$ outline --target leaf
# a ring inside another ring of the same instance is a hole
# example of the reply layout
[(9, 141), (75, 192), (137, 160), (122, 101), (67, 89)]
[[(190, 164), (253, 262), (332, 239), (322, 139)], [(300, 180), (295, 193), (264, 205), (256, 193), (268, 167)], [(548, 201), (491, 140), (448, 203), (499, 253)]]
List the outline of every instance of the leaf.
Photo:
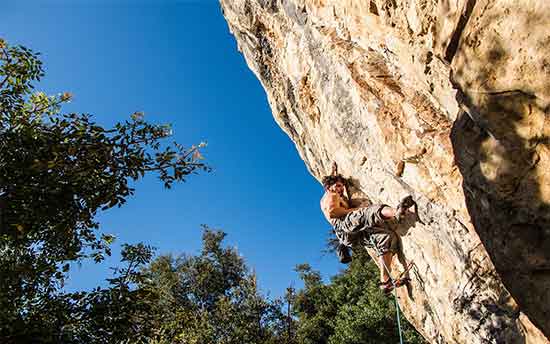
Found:
[(103, 234), (102, 236), (102, 240), (108, 245), (112, 244), (114, 241), (116, 237), (114, 235), (110, 234)]

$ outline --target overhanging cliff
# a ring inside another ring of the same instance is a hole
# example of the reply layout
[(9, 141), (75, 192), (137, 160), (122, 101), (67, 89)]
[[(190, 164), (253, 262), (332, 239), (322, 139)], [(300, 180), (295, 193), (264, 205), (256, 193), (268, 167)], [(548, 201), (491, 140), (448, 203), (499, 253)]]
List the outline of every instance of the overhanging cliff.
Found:
[(424, 225), (417, 223), (402, 232), (403, 254), (416, 262), (411, 290), (400, 289), (400, 303), (407, 317), (428, 340), (435, 343), (547, 343), (550, 332), (550, 105), (550, 3), (544, 0), (221, 0), (223, 12), (249, 66), (265, 88), (275, 119), (293, 141), (311, 173), (318, 179), (330, 172), (332, 161), (336, 161), (342, 174), (353, 177), (358, 191), (373, 200), (394, 204), (405, 194), (412, 193), (418, 201)]

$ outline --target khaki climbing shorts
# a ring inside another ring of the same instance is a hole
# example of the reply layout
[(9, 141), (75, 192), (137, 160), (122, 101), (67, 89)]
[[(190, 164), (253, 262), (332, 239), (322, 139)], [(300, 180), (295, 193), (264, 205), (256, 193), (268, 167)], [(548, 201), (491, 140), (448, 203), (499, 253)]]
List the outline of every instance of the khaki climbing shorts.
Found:
[(393, 230), (389, 229), (384, 219), (381, 214), (381, 210), (388, 205), (382, 204), (374, 204), (365, 208), (361, 208), (349, 213), (344, 217), (340, 219), (336, 219), (333, 224), (338, 239), (344, 244), (349, 246), (360, 245), (370, 248), (374, 248), (378, 256), (382, 255), (388, 252), (396, 253), (398, 248), (398, 240), (397, 235)]

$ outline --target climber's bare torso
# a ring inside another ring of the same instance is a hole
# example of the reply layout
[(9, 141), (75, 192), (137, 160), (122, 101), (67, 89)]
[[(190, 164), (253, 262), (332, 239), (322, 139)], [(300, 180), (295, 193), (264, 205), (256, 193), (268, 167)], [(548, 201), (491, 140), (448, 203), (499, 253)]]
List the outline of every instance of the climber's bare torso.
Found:
[(345, 216), (350, 210), (349, 205), (346, 201), (343, 196), (344, 187), (342, 183), (338, 182), (332, 186), (329, 190), (327, 190), (321, 199), (320, 204), (321, 209), (324, 215), (329, 222), (332, 222), (331, 219), (339, 218)]

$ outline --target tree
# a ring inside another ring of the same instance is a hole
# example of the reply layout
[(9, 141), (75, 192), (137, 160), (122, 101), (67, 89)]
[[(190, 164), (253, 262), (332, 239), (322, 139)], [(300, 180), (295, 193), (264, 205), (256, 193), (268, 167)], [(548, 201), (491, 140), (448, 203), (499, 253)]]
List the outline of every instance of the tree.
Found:
[[(57, 302), (70, 307), (58, 315), (57, 319), (64, 319), (62, 326), (58, 331), (58, 339), (52, 342), (61, 343), (137, 343), (149, 341), (155, 335), (154, 320), (156, 319), (154, 311), (159, 298), (154, 289), (143, 274), (144, 267), (151, 261), (153, 250), (150, 246), (141, 243), (134, 245), (123, 244), (122, 252), (122, 262), (125, 266), (121, 268), (114, 268), (114, 276), (108, 280), (109, 288), (96, 288), (90, 292), (84, 292), (58, 295), (64, 299), (70, 298), (70, 302)], [(37, 342), (36, 338), (31, 342)], [(46, 317), (51, 317), (48, 313)]]
[(160, 298), (156, 313), (160, 315), (157, 321), (159, 332), (157, 343), (235, 344), (240, 343), (259, 344), (282, 343), (285, 335), (286, 318), (282, 310), (282, 304), (280, 300), (271, 301), (260, 294), (254, 273), (250, 272), (243, 259), (234, 248), (224, 247), (222, 242), (226, 234), (220, 231), (212, 230), (205, 226), (203, 230), (203, 248), (200, 255), (175, 257), (170, 255), (159, 256), (147, 269), (147, 276), (154, 284)]
[(31, 339), (35, 342), (55, 342), (63, 336), (61, 331), (74, 313), (87, 309), (93, 310), (93, 305), (81, 306), (82, 302), (96, 302), (95, 296), (80, 294), (66, 295), (60, 292), (71, 262), (87, 258), (101, 261), (106, 254), (110, 254), (109, 245), (114, 238), (110, 235), (98, 233), (97, 213), (124, 204), (134, 191), (128, 182), (138, 180), (148, 173), (156, 173), (167, 189), (175, 182), (185, 181), (189, 175), (201, 171), (209, 171), (209, 167), (202, 162), (199, 150), (203, 144), (186, 149), (178, 144), (164, 145), (162, 141), (171, 135), (170, 126), (146, 123), (141, 113), (134, 113), (130, 119), (107, 129), (93, 122), (91, 116), (83, 114), (61, 114), (61, 105), (72, 98), (69, 93), (50, 96), (34, 91), (34, 85), (44, 74), (39, 55), (24, 47), (8, 45), (4, 40), (0, 40), (0, 299), (0, 341), (10, 343)]
[[(346, 270), (332, 278), (331, 283), (323, 284), (320, 274), (312, 269), (308, 264), (298, 265), (296, 269), (304, 283), (304, 289), (299, 291), (296, 296), (294, 311), (298, 321), (297, 341), (302, 344), (323, 344), (357, 344), (374, 343), (378, 344), (399, 342), (395, 312), (395, 307), (392, 299), (386, 297), (379, 291), (376, 283), (377, 279), (378, 269), (365, 251), (354, 252), (354, 259)], [(424, 343), (423, 339), (409, 323), (402, 317), (405, 343)]]

